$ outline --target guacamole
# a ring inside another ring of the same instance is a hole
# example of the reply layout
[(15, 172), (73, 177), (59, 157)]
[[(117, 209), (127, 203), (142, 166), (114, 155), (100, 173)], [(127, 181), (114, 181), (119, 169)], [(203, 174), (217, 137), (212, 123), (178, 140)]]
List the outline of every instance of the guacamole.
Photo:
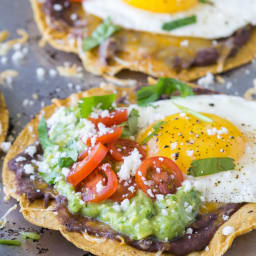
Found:
[(142, 191), (138, 190), (136, 196), (129, 200), (125, 199), (121, 204), (108, 200), (98, 203), (85, 203), (81, 198), (81, 193), (75, 191), (74, 187), (65, 180), (66, 175), (69, 170), (67, 167), (60, 165), (60, 158), (63, 165), (67, 159), (70, 161), (75, 160), (78, 154), (83, 151), (86, 147), (81, 141), (81, 136), (92, 133), (94, 129), (86, 119), (80, 118), (78, 108), (60, 108), (47, 123), (50, 127), (49, 136), (51, 143), (44, 151), (44, 158), (38, 165), (38, 172), (48, 184), (54, 184), (56, 190), (68, 199), (68, 210), (72, 213), (90, 217), (108, 224), (117, 231), (127, 235), (131, 238), (137, 240), (145, 238), (149, 236), (154, 236), (160, 240), (167, 241), (175, 238), (184, 234), (187, 226), (194, 221), (198, 213), (201, 204), (200, 197), (200, 193), (192, 189), (187, 191), (184, 187), (179, 188), (176, 194), (162, 195), (158, 195), (156, 199), (152, 199)]

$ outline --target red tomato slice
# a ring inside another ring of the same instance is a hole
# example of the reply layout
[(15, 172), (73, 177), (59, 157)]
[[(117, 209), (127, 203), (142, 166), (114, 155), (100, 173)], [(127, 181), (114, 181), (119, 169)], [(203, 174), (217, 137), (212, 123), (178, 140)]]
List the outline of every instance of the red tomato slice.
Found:
[(88, 156), (88, 149), (84, 150), (78, 157), (78, 161), (82, 161), (84, 158)]
[(118, 181), (117, 189), (115, 193), (110, 197), (110, 199), (116, 202), (120, 202), (124, 200), (125, 199), (130, 199), (135, 196), (135, 195), (137, 191), (137, 185), (135, 181), (135, 178), (130, 178), (129, 180), (125, 181)]
[(118, 183), (117, 177), (115, 173), (112, 169), (110, 165), (111, 164), (103, 164), (88, 176), (85, 180), (83, 184), (82, 191), (82, 197), (85, 202), (100, 202), (109, 198), (116, 192)]
[(181, 171), (177, 165), (171, 159), (164, 157), (152, 157), (143, 161), (138, 169), (136, 173), (136, 182), (139, 188), (141, 189), (151, 197), (155, 197), (156, 194), (163, 194), (163, 195), (176, 193), (177, 187), (181, 186), (181, 184), (184, 179), (183, 175)]
[(119, 139), (109, 144), (108, 148), (111, 155), (116, 161), (122, 161), (124, 156), (125, 157), (128, 156), (136, 147), (137, 149), (142, 156), (142, 161), (146, 156), (146, 150), (140, 145), (136, 142), (132, 140), (126, 139)]
[(75, 163), (72, 167), (71, 172), (67, 178), (67, 181), (75, 186), (78, 184), (90, 174), (101, 162), (105, 157), (108, 151), (108, 150), (105, 146), (100, 143), (99, 143), (91, 150), (93, 151), (89, 152), (88, 156), (83, 159), (82, 161)]
[(105, 126), (110, 127), (114, 125), (117, 125), (122, 123), (128, 120), (128, 113), (126, 109), (122, 109), (124, 110), (114, 110), (110, 112), (109, 116), (103, 117), (93, 118), (89, 117), (88, 119), (96, 125), (99, 123), (103, 123)]
[[(116, 127), (112, 129), (113, 132), (102, 135), (96, 138), (96, 140), (95, 144), (100, 143), (104, 144), (113, 142), (114, 141), (115, 141), (121, 137), (123, 128), (121, 127)], [(91, 145), (91, 141), (90, 137), (87, 141), (87, 144), (90, 145)]]

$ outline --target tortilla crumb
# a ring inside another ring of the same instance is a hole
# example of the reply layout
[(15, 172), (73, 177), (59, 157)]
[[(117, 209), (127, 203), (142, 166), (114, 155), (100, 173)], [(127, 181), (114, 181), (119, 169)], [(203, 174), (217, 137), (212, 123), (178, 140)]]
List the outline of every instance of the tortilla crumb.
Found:
[(13, 78), (17, 77), (19, 73), (17, 71), (9, 69), (10, 70), (6, 70), (0, 73), (0, 84), (4, 85), (9, 84), (11, 84), (13, 79)]
[(28, 33), (24, 30), (23, 29), (19, 29), (15, 32), (20, 36), (20, 38), (14, 39), (4, 42), (1, 41), (5, 41), (9, 36), (9, 34), (8, 30), (3, 30), (5, 31), (0, 32), (0, 56), (4, 56), (7, 55), (10, 50), (13, 49), (14, 46), (18, 44), (22, 45), (26, 43), (28, 41), (29, 37)]
[(256, 79), (253, 80), (254, 87), (250, 88), (245, 92), (244, 97), (245, 99), (250, 101), (255, 100), (256, 92)]
[(9, 208), (5, 214), (0, 218), (0, 229), (4, 228), (7, 223), (7, 216), (13, 211), (17, 209), (17, 204), (14, 205), (10, 208)]
[(58, 66), (57, 69), (58, 71), (60, 76), (69, 77), (75, 77), (82, 78), (83, 74), (82, 73), (82, 68), (77, 66), (78, 65), (74, 64), (71, 67), (70, 65)]

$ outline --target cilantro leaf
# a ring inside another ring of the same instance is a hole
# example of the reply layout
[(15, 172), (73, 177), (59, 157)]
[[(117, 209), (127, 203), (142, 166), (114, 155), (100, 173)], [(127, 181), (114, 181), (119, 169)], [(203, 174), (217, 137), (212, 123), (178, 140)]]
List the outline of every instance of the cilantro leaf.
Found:
[(188, 170), (188, 174), (194, 176), (194, 177), (203, 176), (214, 174), (220, 172), (231, 170), (233, 170), (235, 168), (234, 159), (230, 158), (205, 158), (207, 159), (194, 160), (191, 165), (190, 169)]
[(173, 103), (176, 107), (180, 109), (182, 112), (190, 114), (205, 122), (213, 123), (212, 122), (214, 121), (208, 117), (197, 112), (187, 107), (174, 103)]
[(110, 95), (95, 96), (87, 97), (82, 99), (79, 104), (80, 113), (82, 118), (86, 118), (90, 115), (93, 110), (93, 109), (98, 107), (102, 109), (108, 109), (112, 108), (112, 104), (114, 103), (116, 97), (115, 94), (108, 94)]
[(54, 146), (54, 144), (49, 138), (47, 130), (47, 126), (44, 116), (42, 116), (40, 120), (40, 122), (38, 126), (38, 131), (39, 135), (40, 143), (44, 151), (47, 147)]
[(137, 99), (138, 105), (142, 106), (146, 106), (160, 98), (161, 95), (169, 95), (171, 96), (174, 92), (179, 91), (181, 95), (181, 97), (186, 97), (192, 95), (194, 95), (192, 88), (188, 85), (176, 79), (172, 78), (160, 78), (158, 82), (155, 85), (147, 86), (142, 87), (137, 93)]
[(58, 160), (58, 164), (60, 168), (66, 167), (70, 167), (75, 161), (76, 163), (79, 154), (78, 150), (76, 148), (75, 142), (76, 141), (72, 140), (67, 143), (67, 144), (61, 151), (62, 158), (61, 156)]
[(59, 157), (58, 164), (61, 168), (66, 167), (70, 167), (75, 161), (70, 157), (61, 157), (60, 159)]
[(123, 126), (122, 138), (123, 137), (128, 137), (136, 135), (138, 128), (138, 122), (139, 114), (138, 110), (134, 109), (133, 108), (128, 117), (128, 121), (125, 122)]
[(147, 143), (151, 138), (159, 132), (163, 124), (165, 124), (165, 122), (163, 121), (161, 121), (157, 123), (153, 126), (153, 130), (142, 142), (143, 145)]
[(83, 42), (83, 49), (84, 51), (88, 51), (96, 47), (106, 40), (108, 38), (121, 29), (120, 28), (120, 27), (112, 23), (111, 18), (109, 17), (102, 22), (93, 32), (91, 36), (84, 39)]
[(173, 21), (167, 22), (162, 25), (162, 29), (168, 31), (174, 30), (181, 27), (187, 26), (193, 24), (197, 22), (197, 16), (195, 15), (190, 16), (185, 18), (178, 19)]

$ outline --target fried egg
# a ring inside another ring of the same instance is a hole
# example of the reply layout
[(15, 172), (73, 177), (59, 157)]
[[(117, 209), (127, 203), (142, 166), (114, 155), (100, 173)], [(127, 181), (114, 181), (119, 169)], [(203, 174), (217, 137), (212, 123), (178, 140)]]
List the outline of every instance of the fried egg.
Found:
[[(198, 0), (150, 0), (146, 1), (140, 0), (105, 0), (104, 3), (100, 0), (84, 0), (83, 5), (85, 11), (103, 19), (110, 17), (114, 23), (124, 28), (139, 31), (144, 31), (154, 33), (165, 34), (184, 37), (193, 37), (211, 39), (216, 39), (229, 36), (239, 29), (249, 24), (256, 25), (256, 4), (255, 0), (245, 0), (241, 2), (240, 0), (212, 0), (207, 3), (202, 3)], [(161, 26), (165, 23), (192, 16), (196, 15), (197, 19), (196, 23), (185, 26), (169, 31), (163, 30)]]
[[(192, 96), (185, 98), (179, 98), (172, 100), (159, 101), (147, 107), (139, 107), (136, 105), (131, 105), (128, 109), (137, 108), (140, 114), (139, 125), (141, 131), (136, 140), (141, 143), (148, 135), (152, 133), (154, 124), (159, 122), (163, 122), (160, 129), (146, 144), (148, 156), (164, 156), (173, 159), (186, 176), (186, 174), (193, 160), (217, 157), (225, 157), (234, 158), (236, 165), (236, 169), (197, 178), (187, 176), (186, 182), (201, 192), (206, 201), (227, 202), (256, 202), (256, 121), (255, 116), (256, 106), (255, 102), (249, 102), (239, 97), (222, 95), (211, 95), (209, 96)], [(211, 122), (206, 122), (191, 114), (181, 112), (176, 104), (182, 105), (200, 113), (213, 121)]]

